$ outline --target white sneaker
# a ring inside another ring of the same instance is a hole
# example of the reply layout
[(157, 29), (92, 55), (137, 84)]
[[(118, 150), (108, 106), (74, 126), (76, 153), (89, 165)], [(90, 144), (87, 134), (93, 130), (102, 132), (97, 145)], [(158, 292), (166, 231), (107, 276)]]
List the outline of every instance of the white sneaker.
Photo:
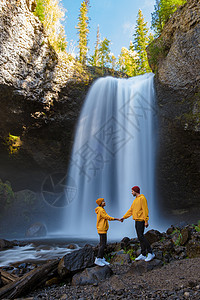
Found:
[(96, 256), (95, 261), (94, 263), (99, 266), (105, 266), (105, 265), (101, 258), (97, 258)]
[(110, 263), (106, 261), (104, 257), (103, 256), (102, 262), (106, 265), (110, 265)]
[(141, 253), (135, 260), (137, 261), (142, 260), (146, 260), (147, 257), (142, 255)]
[(147, 262), (151, 261), (155, 256), (155, 254), (153, 253), (148, 253), (147, 258), (144, 260)]

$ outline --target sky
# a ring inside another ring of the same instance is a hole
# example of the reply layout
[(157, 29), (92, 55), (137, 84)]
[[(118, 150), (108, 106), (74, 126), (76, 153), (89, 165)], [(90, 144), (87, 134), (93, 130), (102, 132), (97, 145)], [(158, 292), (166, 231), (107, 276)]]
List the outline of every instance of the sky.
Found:
[[(105, 38), (109, 39), (111, 41), (110, 48), (112, 53), (117, 57), (120, 54), (122, 46), (128, 48), (131, 40), (133, 40), (133, 36), (135, 28), (138, 11), (140, 8), (149, 29), (151, 25), (151, 14), (154, 10), (155, 0), (90, 0), (90, 6), (88, 15), (90, 19), (89, 24), (89, 33), (88, 37), (89, 41), (88, 45), (89, 49), (89, 55), (92, 55), (94, 51), (94, 47), (96, 39), (97, 28), (99, 24), (101, 40)], [(68, 52), (73, 52), (78, 53), (77, 44), (78, 38), (76, 26), (77, 26), (80, 7), (83, 0), (61, 0), (63, 7), (67, 10), (65, 16), (66, 16), (64, 25), (68, 43)]]

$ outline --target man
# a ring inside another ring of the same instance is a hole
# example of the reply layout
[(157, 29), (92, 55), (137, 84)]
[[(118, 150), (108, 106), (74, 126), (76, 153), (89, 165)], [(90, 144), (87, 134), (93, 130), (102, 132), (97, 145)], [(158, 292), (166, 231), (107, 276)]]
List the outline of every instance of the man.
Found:
[(148, 227), (148, 218), (149, 220), (148, 214), (148, 210), (147, 201), (144, 195), (140, 193), (140, 189), (138, 186), (134, 186), (133, 188), (132, 186), (132, 194), (135, 198), (136, 197), (132, 204), (130, 208), (126, 213), (121, 219), (122, 222), (126, 219), (130, 217), (132, 214), (132, 216), (135, 221), (135, 226), (137, 235), (140, 242), (141, 248), (141, 254), (135, 259), (136, 261), (140, 260), (144, 260), (147, 262), (152, 260), (155, 256), (155, 255), (152, 251), (151, 247), (147, 239), (145, 238), (144, 233), (144, 229)]

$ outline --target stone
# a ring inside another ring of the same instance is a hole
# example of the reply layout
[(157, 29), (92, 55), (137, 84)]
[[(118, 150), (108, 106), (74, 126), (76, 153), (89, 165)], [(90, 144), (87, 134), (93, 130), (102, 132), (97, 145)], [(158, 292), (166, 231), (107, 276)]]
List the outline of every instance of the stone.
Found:
[(127, 253), (122, 253), (120, 252), (122, 251), (118, 252), (111, 258), (110, 263), (115, 264), (122, 265), (131, 263), (130, 255)]
[(188, 243), (186, 247), (186, 252), (188, 257), (191, 258), (200, 257), (200, 240), (192, 239), (188, 242)]
[(165, 25), (161, 34), (148, 48), (148, 57), (151, 66), (156, 73), (155, 78), (155, 84), (158, 106), (157, 117), (159, 121), (159, 127), (158, 134), (159, 146), (157, 160), (156, 186), (158, 187), (157, 191), (159, 195), (159, 203), (161, 210), (165, 212), (165, 218), (174, 223), (178, 221), (183, 221), (190, 218), (196, 219), (199, 214), (200, 208), (199, 202), (200, 186), (200, 178), (199, 174), (200, 170), (200, 125), (199, 120), (200, 72), (200, 50), (199, 46), (200, 42), (200, 4), (199, 0), (188, 0), (183, 7), (179, 8), (172, 16)]
[(11, 248), (16, 245), (14, 242), (5, 240), (6, 239), (0, 239), (0, 250), (5, 249)]
[(131, 238), (125, 237), (121, 240), (121, 247), (122, 249), (126, 249), (129, 245), (131, 240), (129, 239)]
[(146, 237), (150, 244), (152, 244), (156, 242), (160, 241), (160, 240), (162, 236), (162, 234), (157, 230), (151, 229), (153, 230), (150, 230), (145, 233), (145, 237)]
[(99, 282), (100, 281), (110, 277), (113, 273), (110, 267), (108, 266), (101, 267), (95, 266), (97, 267), (90, 268), (86, 268), (83, 272), (75, 274), (72, 279), (72, 285), (76, 286), (79, 285), (85, 285), (89, 284), (92, 285)]
[(157, 259), (153, 259), (153, 260), (149, 262), (141, 261), (136, 261), (132, 263), (130, 269), (128, 271), (129, 274), (133, 274), (142, 275), (142, 274), (152, 270), (156, 268), (159, 268), (163, 266), (163, 262), (162, 261)]
[(58, 267), (58, 274), (59, 274), (61, 278), (67, 277), (69, 275), (74, 272), (76, 272), (89, 267), (93, 266), (94, 262), (94, 254), (92, 246), (87, 245), (87, 246), (84, 247), (80, 249), (72, 251), (72, 252), (65, 255), (60, 261)]
[(29, 238), (36, 237), (45, 237), (47, 234), (47, 230), (45, 225), (39, 222), (37, 222), (33, 224), (27, 229), (25, 236)]

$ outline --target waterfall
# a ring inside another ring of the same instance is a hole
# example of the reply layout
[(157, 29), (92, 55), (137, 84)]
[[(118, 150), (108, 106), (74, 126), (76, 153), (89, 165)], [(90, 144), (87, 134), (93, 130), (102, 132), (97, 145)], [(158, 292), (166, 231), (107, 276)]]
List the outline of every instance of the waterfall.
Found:
[[(127, 79), (119, 79), (111, 77), (104, 77), (95, 81), (89, 90), (83, 106), (77, 126), (68, 174), (67, 187), (72, 192), (68, 196), (68, 204), (63, 213), (64, 224), (63, 231), (65, 235), (77, 237), (91, 238), (98, 237), (96, 227), (96, 216), (95, 211), (96, 203), (96, 199), (100, 197), (105, 198), (106, 204), (105, 210), (111, 216), (121, 218), (130, 207), (134, 199), (131, 193), (132, 186), (137, 185), (141, 187), (141, 193), (145, 195), (148, 201), (150, 220), (150, 228), (155, 225), (156, 215), (156, 210), (154, 181), (156, 141), (156, 108), (154, 86), (154, 76), (151, 72), (147, 74)], [(134, 228), (134, 223), (131, 217), (123, 223), (116, 221), (109, 222), (110, 227), (108, 233), (109, 239), (116, 238), (120, 239), (126, 236), (132, 237), (135, 235)]]

